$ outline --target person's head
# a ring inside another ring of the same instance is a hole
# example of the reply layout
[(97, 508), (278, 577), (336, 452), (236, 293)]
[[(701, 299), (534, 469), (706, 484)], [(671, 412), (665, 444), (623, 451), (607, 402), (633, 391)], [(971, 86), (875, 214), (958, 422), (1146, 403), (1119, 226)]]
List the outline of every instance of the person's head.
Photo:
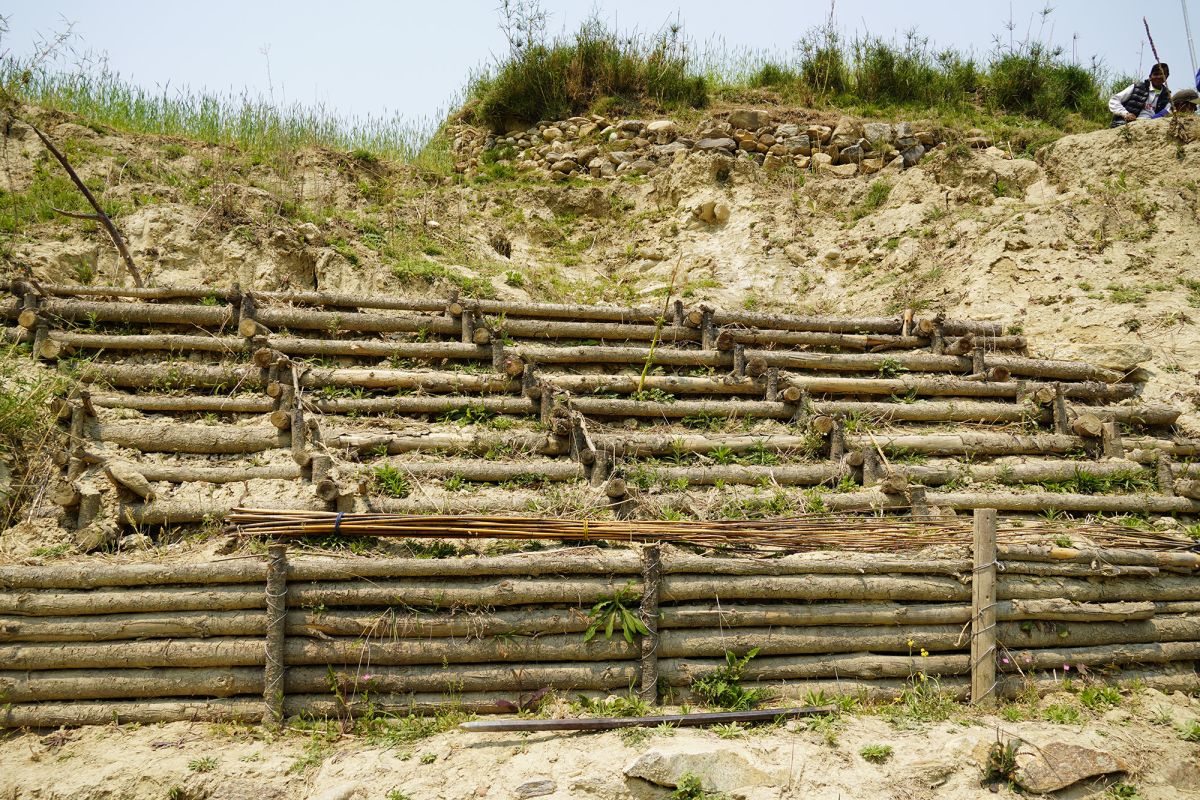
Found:
[(1186, 114), (1194, 114), (1200, 102), (1200, 92), (1192, 88), (1186, 88), (1176, 91), (1172, 96), (1171, 101), (1173, 110), (1177, 113)]
[(1156, 89), (1162, 87), (1169, 76), (1169, 66), (1165, 63), (1157, 63), (1151, 69), (1149, 75), (1149, 79), (1151, 83)]

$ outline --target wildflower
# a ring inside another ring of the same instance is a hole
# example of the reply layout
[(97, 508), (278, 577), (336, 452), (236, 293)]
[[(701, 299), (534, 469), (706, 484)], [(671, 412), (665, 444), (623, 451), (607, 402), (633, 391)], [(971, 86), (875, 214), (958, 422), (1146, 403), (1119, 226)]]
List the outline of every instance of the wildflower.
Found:
[(907, 645), (910, 649), (914, 646), (914, 640), (910, 637), (907, 641)]
[(1065, 663), (1064, 663), (1063, 667), (1063, 671), (1066, 672), (1070, 671), (1070, 665)]
[(1009, 658), (1005, 657), (1004, 656), (1001, 660), (1002, 663), (1006, 665), (1010, 663), (1010, 662)]
[(929, 651), (924, 648), (921, 648), (920, 653), (921, 657), (928, 657), (929, 655)]

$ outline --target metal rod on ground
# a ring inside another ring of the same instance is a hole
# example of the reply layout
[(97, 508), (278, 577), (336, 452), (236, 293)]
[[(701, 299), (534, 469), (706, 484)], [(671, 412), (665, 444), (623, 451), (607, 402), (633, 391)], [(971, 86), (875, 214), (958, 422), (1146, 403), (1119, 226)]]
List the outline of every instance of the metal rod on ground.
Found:
[(651, 727), (661, 725), (673, 725), (679, 727), (698, 727), (736, 722), (740, 723), (771, 722), (777, 719), (833, 713), (836, 707), (829, 705), (756, 710), (750, 711), (665, 715), (638, 717), (566, 719), (516, 719), (484, 720), (461, 723), (459, 728), (480, 732), (578, 730), (608, 730), (635, 727)]
[(263, 697), (265, 706), (263, 720), (263, 726), (277, 730), (282, 726), (285, 684), (284, 677), (285, 628), (287, 615), (286, 556), (287, 546), (283, 544), (273, 544), (268, 549), (268, 567), (266, 587), (267, 622), (266, 653), (264, 669)]
[(643, 701), (657, 704), (658, 700), (658, 638), (659, 596), (661, 581), (661, 552), (660, 545), (654, 544), (642, 549), (643, 592), (641, 603), (641, 615), (648, 632), (641, 638), (640, 675), (640, 696)]
[(972, 580), (971, 692), (971, 702), (976, 705), (995, 700), (996, 676), (996, 631), (997, 511), (993, 509), (976, 509), (974, 513), (974, 566)]

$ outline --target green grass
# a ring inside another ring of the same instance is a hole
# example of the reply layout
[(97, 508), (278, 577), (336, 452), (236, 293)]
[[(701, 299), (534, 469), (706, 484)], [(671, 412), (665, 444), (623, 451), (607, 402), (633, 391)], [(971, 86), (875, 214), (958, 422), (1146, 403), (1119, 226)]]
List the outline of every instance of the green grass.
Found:
[(1095, 474), (1081, 467), (1077, 469), (1075, 475), (1066, 481), (1045, 483), (1039, 486), (1049, 492), (1079, 494), (1134, 493), (1157, 491), (1157, 479), (1151, 474), (1145, 474), (1131, 470), (1120, 470), (1107, 474)]
[(881, 764), (885, 763), (892, 758), (894, 752), (892, 747), (888, 745), (872, 744), (863, 746), (860, 750), (859, 753), (862, 758), (870, 763)]
[(399, 498), (407, 497), (411, 491), (411, 483), (402, 471), (392, 465), (382, 465), (375, 468), (372, 474), (374, 484), (383, 492), (389, 496)]

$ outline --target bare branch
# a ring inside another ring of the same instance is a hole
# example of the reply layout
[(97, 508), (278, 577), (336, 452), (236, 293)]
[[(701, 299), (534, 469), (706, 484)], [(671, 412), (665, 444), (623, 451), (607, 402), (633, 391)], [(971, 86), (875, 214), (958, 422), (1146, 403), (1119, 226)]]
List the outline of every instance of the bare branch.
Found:
[(96, 215), (81, 215), (55, 210), (72, 217), (95, 220), (106, 229), (118, 250), (136, 286), (140, 288), (144, 286), (144, 281), (134, 263), (123, 236), (102, 208), (97, 200), (75, 171), (63, 154), (45, 134), (36, 126), (29, 122), (25, 121), (36, 134), (50, 152), (63, 167), (75, 185), (81, 192), (95, 211)]
[(102, 217), (96, 214), (91, 214), (72, 212), (52, 206), (51, 209), (58, 214), (69, 217), (79, 219), (90, 220), (102, 223)]

